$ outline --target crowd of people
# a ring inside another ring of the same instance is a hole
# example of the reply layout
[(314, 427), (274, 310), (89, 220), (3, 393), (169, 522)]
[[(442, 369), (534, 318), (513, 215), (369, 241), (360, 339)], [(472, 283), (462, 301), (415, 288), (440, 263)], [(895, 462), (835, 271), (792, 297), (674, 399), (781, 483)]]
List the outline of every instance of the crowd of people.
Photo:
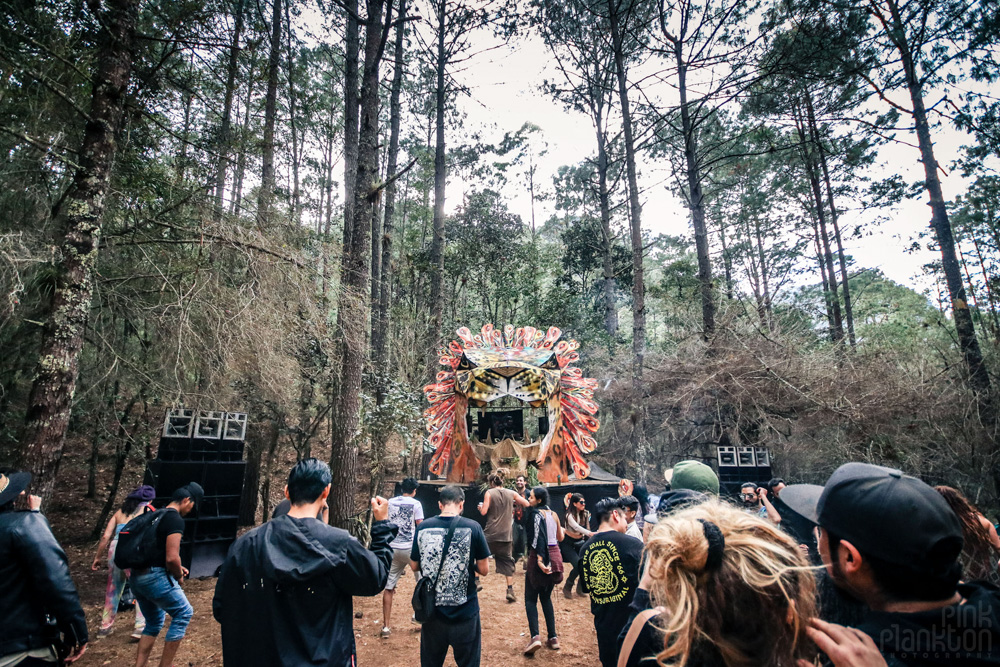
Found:
[[(743, 484), (736, 503), (720, 497), (720, 482), (711, 467), (696, 461), (680, 462), (668, 475), (669, 489), (652, 500), (630, 484), (589, 508), (580, 493), (560, 498), (566, 512), (555, 512), (549, 486), (530, 487), (522, 476), (508, 489), (506, 470), (493, 471), (478, 511), (486, 525), (465, 517), (465, 490), (452, 484), (439, 490), (437, 515), (426, 517), (413, 478), (402, 481), (400, 496), (371, 499), (372, 524), (368, 546), (323, 520), (332, 477), (326, 463), (307, 458), (290, 470), (284, 512), (238, 538), (220, 569), (211, 611), (221, 626), (223, 657), (226, 665), (356, 665), (353, 597), (383, 594), (382, 638), (390, 635), (394, 591), (409, 569), (429, 604), (420, 629), (420, 667), (442, 667), (450, 650), (458, 667), (477, 667), (483, 662), (479, 594), (492, 557), (495, 572), (506, 579), (506, 601), (514, 604), (517, 562), (523, 559), (526, 657), (560, 649), (552, 596), (561, 583), (564, 596), (588, 595), (597, 643), (593, 664), (601, 667), (766, 665), (803, 667), (820, 664), (842, 667), (952, 665), (1000, 665), (1000, 597), (998, 563), (1000, 543), (995, 527), (956, 488), (931, 486), (898, 470), (862, 463), (845, 463), (821, 486), (772, 480), (767, 485)], [(70, 663), (83, 656), (90, 638), (65, 555), (39, 511), (39, 498), (20, 499), (31, 480), (27, 472), (0, 476), (0, 667)], [(92, 564), (96, 570), (107, 556), (108, 588), (98, 637), (110, 632), (127, 581), (136, 601), (137, 667), (146, 665), (167, 615), (171, 616), (159, 665), (171, 665), (193, 613), (182, 586), (187, 573), (178, 554), (184, 519), (202, 501), (202, 488), (192, 482), (177, 490), (166, 507), (153, 511), (151, 488), (138, 487), (109, 521)], [(547, 634), (541, 639), (540, 606)]]

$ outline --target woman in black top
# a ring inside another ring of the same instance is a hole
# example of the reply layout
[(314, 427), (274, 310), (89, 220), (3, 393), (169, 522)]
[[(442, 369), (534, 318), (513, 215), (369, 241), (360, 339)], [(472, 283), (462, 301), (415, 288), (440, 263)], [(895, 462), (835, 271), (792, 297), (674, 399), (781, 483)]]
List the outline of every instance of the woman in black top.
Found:
[[(562, 557), (564, 563), (569, 565), (572, 569), (566, 579), (563, 588), (564, 597), (571, 600), (573, 596), (573, 586), (580, 573), (579, 566), (579, 554), (583, 544), (594, 533), (589, 529), (590, 521), (590, 513), (586, 509), (585, 498), (580, 493), (567, 494), (565, 537), (560, 543), (560, 549)], [(577, 592), (580, 596), (584, 594), (582, 588), (583, 580), (580, 576)]]

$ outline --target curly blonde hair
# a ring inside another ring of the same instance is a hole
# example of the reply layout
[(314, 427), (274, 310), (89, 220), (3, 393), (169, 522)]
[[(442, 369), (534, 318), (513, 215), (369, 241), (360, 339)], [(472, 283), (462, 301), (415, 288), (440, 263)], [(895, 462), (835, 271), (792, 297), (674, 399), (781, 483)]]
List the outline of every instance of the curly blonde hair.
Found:
[[(710, 501), (663, 518), (653, 528), (646, 543), (652, 585), (650, 593), (654, 603), (668, 610), (659, 616), (659, 626), (664, 634), (664, 649), (656, 656), (659, 666), (684, 667), (693, 654), (714, 646), (728, 667), (766, 665), (779, 667), (795, 665), (797, 658), (811, 659), (817, 651), (805, 634), (809, 619), (816, 615), (816, 586), (813, 570), (793, 539), (773, 524), (720, 501)], [(725, 542), (720, 566), (706, 569), (710, 547), (703, 521), (716, 524)]]

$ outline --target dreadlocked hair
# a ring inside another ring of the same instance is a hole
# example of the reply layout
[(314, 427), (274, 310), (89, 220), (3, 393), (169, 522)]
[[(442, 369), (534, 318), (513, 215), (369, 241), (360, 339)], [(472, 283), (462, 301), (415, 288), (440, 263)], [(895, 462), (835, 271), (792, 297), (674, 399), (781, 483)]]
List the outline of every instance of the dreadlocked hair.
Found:
[(498, 468), (487, 475), (487, 480), (490, 485), (494, 487), (502, 487), (504, 484), (509, 472), (506, 468)]
[[(650, 593), (655, 604), (664, 606), (668, 611), (659, 617), (665, 648), (656, 656), (659, 666), (684, 667), (694, 655), (715, 649), (728, 667), (749, 667), (758, 665), (793, 666), (798, 658), (811, 659), (817, 652), (805, 634), (809, 619), (816, 615), (816, 589), (813, 571), (794, 541), (771, 523), (716, 499), (678, 512), (660, 520), (652, 530), (646, 543), (652, 585)], [(706, 570), (710, 549), (703, 520), (716, 525), (725, 542), (720, 566)]]
[(989, 575), (993, 567), (992, 559), (993, 551), (989, 531), (982, 523), (980, 519), (981, 514), (976, 507), (955, 488), (947, 486), (935, 486), (935, 490), (943, 497), (957, 516), (961, 524), (964, 541), (962, 556), (963, 565), (967, 579), (982, 579)]

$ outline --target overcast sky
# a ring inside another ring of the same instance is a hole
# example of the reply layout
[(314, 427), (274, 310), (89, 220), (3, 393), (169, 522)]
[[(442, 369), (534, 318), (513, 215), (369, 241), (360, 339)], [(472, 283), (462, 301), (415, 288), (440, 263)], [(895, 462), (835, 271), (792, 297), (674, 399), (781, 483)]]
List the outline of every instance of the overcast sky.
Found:
[[(538, 179), (551, 190), (551, 179), (560, 165), (576, 164), (595, 152), (596, 139), (588, 116), (568, 111), (539, 89), (542, 80), (559, 77), (549, 64), (551, 59), (540, 38), (523, 38), (514, 45), (480, 54), (457, 77), (472, 90), (472, 96), (459, 100), (458, 104), (467, 115), (465, 128), (482, 128), (488, 137), (500, 138), (505, 131), (514, 131), (529, 121), (539, 126), (549, 153), (538, 160)], [(894, 280), (921, 290), (930, 286), (921, 273), (921, 266), (935, 258), (935, 253), (924, 251), (913, 253), (906, 252), (919, 232), (928, 228), (930, 213), (925, 196), (917, 200), (906, 201), (895, 210), (877, 212), (888, 219), (872, 235), (859, 239), (845, 239), (846, 251), (856, 259), (855, 267), (878, 267)], [(691, 235), (689, 218), (683, 203), (668, 191), (665, 181), (671, 177), (666, 165), (640, 160), (643, 213), (643, 228), (654, 234)], [(921, 179), (923, 174), (916, 147), (894, 144), (882, 148), (877, 174), (899, 173), (909, 182)], [(947, 167), (956, 156), (965, 136), (955, 132), (938, 131), (936, 149), (938, 162)], [(511, 209), (527, 221), (530, 217), (530, 199), (525, 189), (511, 188), (507, 193), (511, 201)], [(965, 189), (962, 179), (950, 174), (943, 177), (945, 196), (950, 199)], [(869, 222), (877, 216), (875, 212), (860, 214), (847, 211), (842, 220), (849, 228), (858, 222)], [(448, 209), (452, 211), (461, 200), (462, 184), (453, 182), (449, 184)], [(551, 203), (535, 208), (538, 221), (544, 221), (551, 212)], [(915, 136), (903, 136), (905, 140), (916, 142)]]

